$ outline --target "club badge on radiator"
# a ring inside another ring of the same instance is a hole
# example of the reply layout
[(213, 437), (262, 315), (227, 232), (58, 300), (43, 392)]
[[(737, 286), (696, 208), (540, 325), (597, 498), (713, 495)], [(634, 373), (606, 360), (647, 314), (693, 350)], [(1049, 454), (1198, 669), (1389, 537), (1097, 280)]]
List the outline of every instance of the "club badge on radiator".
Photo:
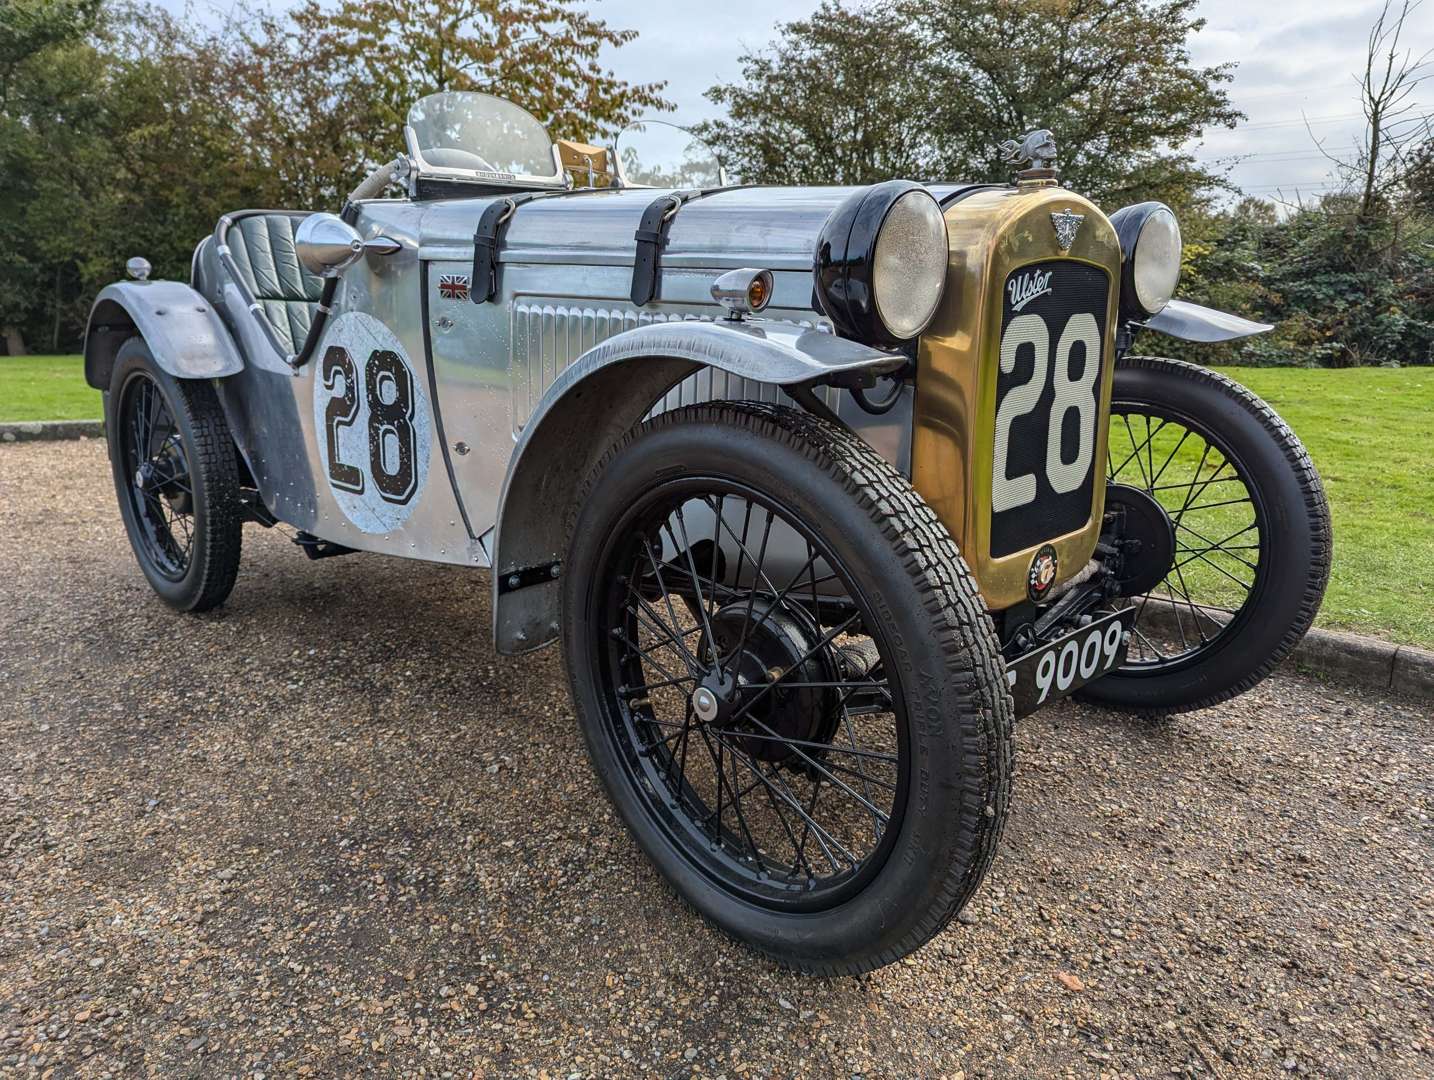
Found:
[(1051, 213), (1051, 219), (1055, 230), (1058, 245), (1063, 253), (1069, 251), (1084, 220), (1084, 216), (1067, 209)]
[(1028, 595), (1031, 600), (1038, 603), (1047, 598), (1056, 580), (1058, 569), (1057, 553), (1053, 545), (1047, 544), (1041, 547), (1033, 559), (1028, 572)]

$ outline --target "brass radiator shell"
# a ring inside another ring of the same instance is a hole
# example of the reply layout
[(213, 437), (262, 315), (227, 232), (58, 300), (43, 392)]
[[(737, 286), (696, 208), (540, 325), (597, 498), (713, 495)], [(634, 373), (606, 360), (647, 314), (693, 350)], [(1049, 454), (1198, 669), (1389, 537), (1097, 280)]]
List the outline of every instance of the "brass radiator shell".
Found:
[[(991, 611), (1007, 608), (1027, 598), (1027, 574), (1041, 543), (996, 559), (990, 555), (995, 404), (1003, 309), (1002, 290), (1010, 272), (1032, 263), (1063, 258), (1099, 267), (1108, 274), (1109, 284), (1092, 469), (1101, 470), (1106, 457), (1121, 265), (1120, 243), (1108, 219), (1092, 203), (1058, 186), (1026, 186), (981, 190), (951, 205), (945, 213), (950, 249), (945, 299), (934, 321), (920, 339), (913, 419), (912, 482), (953, 535)], [(1075, 574), (1091, 559), (1098, 538), (1104, 506), (1104, 477), (1096, 472), (1090, 516), (1082, 527), (1047, 540), (1056, 550), (1061, 581)], [(1069, 252), (1059, 249), (1051, 214), (1067, 210), (1085, 217)]]

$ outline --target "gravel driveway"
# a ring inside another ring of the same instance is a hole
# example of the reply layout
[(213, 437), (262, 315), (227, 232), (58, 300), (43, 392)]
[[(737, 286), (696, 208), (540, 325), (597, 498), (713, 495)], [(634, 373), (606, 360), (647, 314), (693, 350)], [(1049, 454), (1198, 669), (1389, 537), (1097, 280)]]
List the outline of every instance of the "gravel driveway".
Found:
[(74, 1075), (728, 1076), (1434, 1076), (1434, 837), (1428, 707), (1278, 676), (1238, 702), (1156, 727), (1091, 708), (1059, 705), (1019, 725), (1014, 809), (994, 871), (960, 922), (906, 961), (862, 979), (817, 980), (783, 972), (708, 928), (665, 889), (611, 813), (584, 758), (555, 651), (509, 660), (491, 652), (487, 575), (366, 555), (311, 563), (280, 534), (250, 527), (238, 586), (226, 607), (206, 617), (178, 617), (154, 599), (132, 560), (115, 508), (102, 444), (91, 442), (0, 447), (0, 914), (0, 1073)]

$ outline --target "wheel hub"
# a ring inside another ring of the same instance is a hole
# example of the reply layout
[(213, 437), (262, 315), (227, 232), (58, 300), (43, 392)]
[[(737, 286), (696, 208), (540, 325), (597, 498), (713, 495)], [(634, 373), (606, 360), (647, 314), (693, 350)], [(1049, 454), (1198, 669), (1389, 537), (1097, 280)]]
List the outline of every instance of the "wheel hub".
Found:
[(711, 690), (704, 686), (700, 686), (693, 694), (691, 699), (693, 711), (699, 720), (705, 723), (709, 723), (717, 718), (719, 709), (718, 700)]
[(837, 671), (830, 647), (817, 647), (822, 637), (808, 616), (787, 606), (775, 607), (770, 601), (742, 599), (720, 608), (709, 620), (720, 664), (700, 682), (691, 699), (694, 714), (705, 723), (725, 724), (731, 716), (739, 747), (760, 761), (779, 762), (795, 756), (795, 748), (779, 741), (828, 742), (836, 723), (836, 697), (834, 689), (807, 684), (836, 681)]
[(1119, 557), (1115, 572), (1115, 580), (1122, 597), (1140, 596), (1157, 587), (1173, 567), (1176, 544), (1174, 527), (1164, 507), (1150, 494), (1133, 486), (1112, 483), (1108, 485), (1106, 495), (1106, 536), (1118, 550)]
[(192, 513), (192, 499), (186, 488), (188, 469), (182, 447), (176, 438), (169, 438), (155, 457), (141, 463), (136, 469), (133, 482), (138, 491), (162, 496), (167, 499), (176, 513)]

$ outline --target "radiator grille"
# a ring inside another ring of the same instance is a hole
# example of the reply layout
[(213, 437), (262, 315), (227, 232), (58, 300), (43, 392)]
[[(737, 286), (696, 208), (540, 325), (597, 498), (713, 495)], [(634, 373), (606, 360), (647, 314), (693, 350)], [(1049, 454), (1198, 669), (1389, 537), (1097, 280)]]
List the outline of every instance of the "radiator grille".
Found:
[(1002, 359), (997, 379), (990, 544), (992, 558), (1002, 558), (1082, 528), (1090, 518), (1096, 480), (1104, 464), (1093, 460), (1099, 427), (1105, 420), (1100, 407), (1100, 386), (1105, 362), (1109, 277), (1103, 269), (1074, 261), (1052, 260), (1025, 266), (1011, 273), (1003, 284)]

